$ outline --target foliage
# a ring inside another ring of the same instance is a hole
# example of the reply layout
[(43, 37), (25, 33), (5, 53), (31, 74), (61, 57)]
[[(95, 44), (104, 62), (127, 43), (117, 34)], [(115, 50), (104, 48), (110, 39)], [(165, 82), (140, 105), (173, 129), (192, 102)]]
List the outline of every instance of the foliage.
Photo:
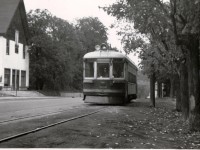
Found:
[[(180, 36), (178, 35), (189, 33), (199, 33), (199, 19), (197, 19), (199, 15), (199, 0), (191, 2), (189, 1), (182, 1), (172, 0), (164, 3), (163, 1), (157, 0), (120, 0), (108, 7), (103, 8), (107, 13), (116, 17), (117, 19), (129, 22), (130, 25), (118, 33), (123, 35), (122, 41), (124, 44), (124, 48), (127, 53), (133, 52), (134, 51), (138, 52), (138, 48), (142, 61), (141, 66), (145, 73), (149, 75), (152, 74), (152, 71), (159, 73), (158, 77), (163, 76), (167, 71), (167, 75), (172, 74), (177, 74), (178, 72), (179, 63), (184, 59), (185, 55), (184, 49), (179, 47), (177, 41), (180, 45), (180, 41), (185, 44), (188, 39), (184, 40), (187, 36)], [(144, 39), (148, 37), (148, 40)], [(152, 65), (155, 67), (152, 69)], [(161, 73), (164, 72), (164, 74)]]
[[(31, 33), (31, 41), (32, 45), (30, 55), (30, 68), (32, 85), (36, 83), (35, 88), (42, 90), (44, 86), (48, 89), (60, 90), (62, 88), (66, 88), (66, 86), (70, 84), (68, 79), (70, 74), (70, 62), (69, 55), (75, 49), (74, 45), (78, 45), (74, 41), (75, 37), (71, 32), (73, 32), (73, 26), (66, 22), (58, 18), (54, 17), (46, 10), (42, 11), (37, 9), (35, 12), (31, 11), (28, 15), (28, 19)], [(74, 42), (73, 44), (69, 42)]]
[(40, 10), (38, 9), (34, 11), (31, 11), (27, 14), (28, 18), (31, 40), (30, 38), (30, 43), (32, 44), (30, 52), (30, 75), (31, 87), (40, 90), (44, 89), (57, 91), (64, 90), (82, 90), (82, 56), (86, 53), (85, 49), (93, 50), (95, 44), (107, 41), (107, 37), (106, 30), (102, 23), (96, 18), (88, 18), (80, 19), (79, 23), (76, 27), (64, 20), (56, 17), (46, 10)]
[(125, 1), (119, 1), (108, 8), (104, 8), (108, 13), (113, 15), (122, 20), (126, 19), (129, 23), (127, 27), (118, 33), (123, 36), (122, 42), (124, 43), (124, 50), (128, 53), (133, 52), (137, 52), (142, 60), (140, 65), (143, 72), (149, 75), (155, 72), (157, 73), (157, 78), (166, 78), (170, 74), (177, 73), (175, 61), (181, 57), (180, 51), (175, 51), (176, 47), (171, 36), (172, 32), (170, 28), (167, 23), (170, 19), (166, 19), (165, 14), (160, 6), (155, 0), (151, 0), (147, 2), (143, 0), (143, 1), (134, 0), (130, 1), (129, 0)]
[(84, 18), (77, 20), (77, 24), (76, 27), (80, 36), (80, 41), (82, 42), (84, 50), (84, 54), (85, 53), (93, 51), (95, 46), (100, 44), (103, 43), (107, 43), (108, 38), (107, 35), (107, 28), (100, 22), (98, 18), (97, 18), (87, 17), (89, 18)]
[[(143, 60), (142, 61), (143, 70), (149, 75), (156, 73), (157, 79), (162, 78), (170, 78), (177, 75), (178, 73), (180, 77), (180, 68), (181, 64), (187, 63), (188, 67), (189, 78), (189, 82), (183, 82), (189, 84), (188, 94), (191, 100), (195, 101), (195, 105), (194, 110), (190, 111), (191, 112), (190, 116), (194, 116), (191, 122), (194, 124), (200, 119), (200, 99), (199, 89), (200, 85), (199, 66), (199, 57), (200, 23), (199, 19), (200, 13), (200, 0), (192, 0), (194, 1), (186, 0), (182, 1), (176, 0), (163, 1), (159, 0), (119, 0), (109, 7), (103, 9), (108, 12), (107, 13), (112, 15), (119, 19), (126, 19), (134, 25), (134, 29), (136, 33), (145, 34), (148, 39), (150, 43), (146, 44), (143, 42), (133, 34), (132, 35), (125, 33), (125, 42), (125, 47), (128, 51), (132, 51), (134, 49), (141, 48), (140, 56)], [(196, 128), (199, 130), (199, 125), (194, 125), (197, 127), (192, 126), (192, 128)], [(188, 99), (181, 102), (187, 104)], [(187, 87), (187, 85), (180, 85), (184, 87)], [(145, 48), (144, 45), (147, 45)]]

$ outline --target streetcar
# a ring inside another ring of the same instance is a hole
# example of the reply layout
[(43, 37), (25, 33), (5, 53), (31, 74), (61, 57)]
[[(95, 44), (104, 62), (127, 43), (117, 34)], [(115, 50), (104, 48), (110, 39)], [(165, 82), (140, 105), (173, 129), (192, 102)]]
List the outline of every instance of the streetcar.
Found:
[(129, 103), (131, 99), (137, 99), (137, 72), (138, 70), (136, 66), (127, 56), (122, 53), (111, 49), (107, 49), (107, 44), (102, 44), (101, 46), (97, 45), (95, 48), (95, 51), (85, 54), (83, 58), (83, 93), (84, 97), (83, 99), (85, 103), (108, 104), (124, 104)]

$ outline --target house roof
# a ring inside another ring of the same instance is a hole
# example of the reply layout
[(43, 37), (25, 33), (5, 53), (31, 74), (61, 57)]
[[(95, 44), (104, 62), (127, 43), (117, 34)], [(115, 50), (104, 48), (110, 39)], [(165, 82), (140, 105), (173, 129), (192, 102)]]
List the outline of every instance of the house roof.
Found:
[(1, 34), (6, 34), (9, 27), (17, 9), (20, 8), (20, 13), (22, 17), (23, 23), (24, 28), (26, 32), (26, 39), (28, 36), (28, 25), (26, 15), (25, 7), (23, 1), (24, 0), (0, 0), (0, 34), (3, 35)]

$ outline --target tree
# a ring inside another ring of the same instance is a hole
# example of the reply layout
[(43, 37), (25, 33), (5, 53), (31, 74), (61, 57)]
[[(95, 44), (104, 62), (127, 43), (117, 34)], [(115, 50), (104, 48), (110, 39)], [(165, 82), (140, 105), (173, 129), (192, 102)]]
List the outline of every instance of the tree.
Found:
[(98, 18), (97, 18), (87, 17), (89, 18), (84, 18), (77, 20), (77, 24), (76, 26), (78, 33), (80, 36), (80, 40), (83, 45), (83, 51), (84, 54), (88, 52), (94, 51), (95, 46), (103, 43), (107, 43), (108, 38), (107, 35), (107, 28), (100, 22)]
[(48, 89), (56, 91), (67, 89), (72, 85), (72, 79), (74, 75), (72, 72), (74, 72), (72, 66), (74, 66), (78, 51), (81, 49), (81, 45), (77, 37), (76, 32), (74, 27), (67, 22), (63, 20), (51, 15), (47, 10), (36, 10), (28, 12), (28, 19), (31, 36), (30, 44), (32, 43), (30, 54), (30, 72), (31, 86), (39, 90)]
[(176, 39), (177, 44), (184, 46), (185, 49), (186, 47), (187, 56), (188, 72), (189, 89), (190, 107), (190, 120), (191, 128), (195, 130), (199, 130), (200, 124), (200, 87), (199, 60), (199, 56), (200, 26), (200, 18), (199, 20), (200, 12), (200, 2), (199, 0), (191, 1), (188, 0), (184, 1), (177, 1), (173, 0), (175, 1), (170, 1), (172, 9), (173, 8), (174, 9), (172, 19), (173, 17), (174, 24), (174, 28), (175, 30), (174, 35)]
[[(107, 8), (103, 9), (110, 14), (117, 17), (118, 19), (125, 18), (130, 21), (134, 23), (134, 28), (139, 32), (148, 36), (150, 36), (153, 41), (157, 43), (157, 46), (162, 46), (167, 54), (170, 54), (171, 50), (181, 50), (181, 57), (173, 57), (173, 62), (180, 62), (186, 58), (187, 63), (190, 67), (188, 68), (189, 76), (189, 91), (190, 99), (191, 103), (194, 103), (194, 107), (192, 109), (190, 117), (191, 128), (199, 130), (200, 122), (200, 95), (199, 88), (200, 90), (199, 75), (199, 37), (200, 23), (199, 19), (200, 9), (200, 0), (192, 1), (187, 0), (183, 1), (171, 0), (165, 3), (159, 0), (141, 0), (143, 1), (135, 0), (121, 0)], [(186, 53), (185, 53), (184, 49), (186, 49)], [(186, 100), (184, 103), (188, 101)]]
[(55, 91), (68, 90), (68, 91), (81, 90), (82, 88), (82, 76), (83, 72), (82, 67), (82, 59), (84, 54), (90, 51), (94, 50), (95, 45), (103, 43), (107, 43), (107, 36), (106, 29), (102, 23), (96, 18), (88, 18), (80, 19), (77, 25), (73, 25), (62, 19), (56, 17), (46, 10), (40, 10), (38, 9), (34, 11), (30, 11), (27, 15), (29, 24), (31, 38), (30, 43), (32, 44), (30, 54), (30, 79), (32, 87), (38, 90), (51, 90)]
[[(143, 63), (144, 61), (139, 65), (143, 65), (143, 64), (147, 65), (147, 67), (143, 68), (145, 73), (150, 77), (154, 74), (156, 75), (157, 81), (163, 80), (164, 79), (165, 80), (170, 77), (171, 83), (173, 83), (175, 77), (177, 73), (175, 69), (177, 65), (173, 61), (180, 55), (178, 51), (174, 51), (175, 47), (174, 43), (171, 42), (172, 40), (169, 35), (170, 35), (169, 29), (168, 28), (165, 24), (166, 20), (160, 19), (160, 16), (159, 18), (161, 21), (156, 20), (154, 21), (153, 19), (147, 23), (145, 23), (149, 21), (145, 21), (143, 16), (145, 13), (147, 17), (149, 15), (153, 15), (151, 11), (150, 13), (148, 7), (141, 9), (144, 11), (140, 11), (142, 10), (137, 8), (140, 7), (136, 5), (133, 9), (138, 9), (137, 14), (139, 10), (141, 14), (136, 15), (135, 20), (137, 20), (141, 21), (140, 25), (137, 26), (141, 27), (139, 29), (135, 29), (135, 22), (131, 21), (130, 22), (131, 24), (126, 25), (124, 29), (118, 33), (123, 36), (122, 41), (124, 45), (124, 49), (126, 53), (131, 53), (129, 52), (135, 51), (139, 53), (142, 60), (143, 60), (147, 61), (148, 58), (148, 62), (147, 64)], [(146, 45), (148, 44), (152, 46), (147, 46), (152, 48), (150, 49), (152, 50), (146, 50), (148, 49)], [(152, 65), (154, 65), (153, 69), (152, 70)], [(174, 84), (171, 84), (172, 88)], [(162, 20), (165, 22), (161, 22)], [(145, 18), (149, 19), (148, 17)], [(131, 9), (130, 7), (129, 10)], [(133, 20), (133, 15), (132, 18)], [(154, 18), (156, 17), (151, 17)]]

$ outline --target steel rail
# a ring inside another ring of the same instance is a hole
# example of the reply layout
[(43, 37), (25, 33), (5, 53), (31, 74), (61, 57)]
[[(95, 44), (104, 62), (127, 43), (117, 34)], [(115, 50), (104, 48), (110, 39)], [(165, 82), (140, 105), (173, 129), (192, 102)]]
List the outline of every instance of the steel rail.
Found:
[(14, 135), (1, 139), (0, 138), (0, 143), (6, 142), (13, 139), (17, 138), (33, 133), (46, 129), (51, 127), (65, 123), (71, 121), (82, 118), (95, 114), (105, 109), (107, 109), (107, 107), (105, 108), (103, 108), (93, 112), (81, 115), (67, 119), (63, 120), (59, 122), (44, 126), (31, 130), (21, 133)]

